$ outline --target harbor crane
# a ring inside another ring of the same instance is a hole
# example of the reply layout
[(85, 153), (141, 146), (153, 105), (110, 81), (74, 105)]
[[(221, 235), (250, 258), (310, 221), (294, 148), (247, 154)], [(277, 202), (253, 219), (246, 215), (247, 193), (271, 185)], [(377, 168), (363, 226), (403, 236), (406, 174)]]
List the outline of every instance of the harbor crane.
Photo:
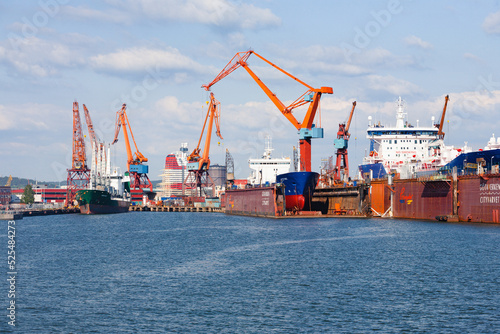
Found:
[(446, 95), (445, 99), (445, 103), (443, 109), (440, 122), (438, 125), (436, 125), (438, 128), (438, 135), (439, 139), (444, 139), (445, 134), (443, 131), (444, 122), (447, 106), (449, 99), (449, 95)]
[(91, 172), (90, 173), (91, 178), (90, 182), (91, 189), (99, 183), (99, 184), (103, 182), (102, 178), (105, 174), (106, 156), (106, 152), (105, 143), (99, 139), (94, 130), (93, 124), (90, 115), (90, 113), (85, 104), (83, 104), (84, 113), (88, 129), (92, 150)]
[[(116, 116), (115, 135), (112, 144), (115, 144), (118, 140), (118, 136), (121, 128), (123, 125), (123, 132), (125, 141), (125, 145), (127, 153), (127, 169), (129, 173), (131, 181), (130, 188), (133, 189), (139, 189), (143, 191), (147, 189), (151, 192), (153, 192), (153, 186), (147, 175), (148, 171), (148, 165), (143, 164), (149, 160), (139, 151), (130, 125), (126, 111), (126, 104), (123, 104), (121, 110), (117, 111)], [(132, 152), (127, 129), (127, 125), (136, 150), (134, 154)]]
[(6, 187), (10, 187), (11, 185), (12, 179), (13, 179), (11, 175), (9, 175), (8, 179), (5, 185)]
[[(204, 186), (206, 188), (212, 185), (212, 190), (214, 184), (209, 174), (210, 162), (209, 156), (212, 131), (214, 122), (216, 126), (216, 135), (221, 139), (223, 139), (220, 131), (220, 102), (216, 100), (212, 92), (210, 95), (210, 101), (198, 143), (196, 147), (193, 151), (187, 158), (187, 164), (188, 174), (184, 182), (186, 186), (192, 189), (200, 189), (200, 197), (201, 195), (201, 190)], [(200, 146), (207, 124), (208, 124), (203, 151), (201, 151)]]
[[(300, 170), (305, 171), (311, 171), (311, 138), (323, 138), (323, 129), (312, 124), (319, 106), (320, 99), (322, 94), (333, 94), (333, 87), (328, 87), (314, 88), (269, 61), (260, 55), (250, 49), (249, 51), (237, 53), (211, 83), (201, 86), (208, 91), (216, 83), (227, 76), (238, 68), (243, 67), (250, 75), (271, 100), (280, 111), (292, 124), (297, 129), (299, 134), (300, 154)], [(268, 64), (299, 83), (307, 87), (309, 89), (287, 107), (262, 81), (249, 67), (246, 60), (253, 54)], [(294, 109), (307, 104), (310, 104), (302, 122), (299, 122), (292, 113)]]
[(71, 205), (78, 190), (87, 188), (90, 181), (90, 170), (87, 165), (85, 143), (81, 124), (78, 101), (73, 103), (73, 128), (72, 151), (72, 165), (71, 169), (68, 169), (66, 198), (66, 205)]
[(341, 173), (343, 173), (345, 179), (349, 176), (348, 155), (348, 143), (350, 136), (349, 130), (352, 119), (353, 114), (356, 106), (356, 101), (352, 102), (352, 107), (347, 123), (339, 123), (339, 129), (337, 133), (337, 139), (334, 140), (334, 146), (336, 149), (336, 163), (333, 175), (334, 181), (342, 181)]

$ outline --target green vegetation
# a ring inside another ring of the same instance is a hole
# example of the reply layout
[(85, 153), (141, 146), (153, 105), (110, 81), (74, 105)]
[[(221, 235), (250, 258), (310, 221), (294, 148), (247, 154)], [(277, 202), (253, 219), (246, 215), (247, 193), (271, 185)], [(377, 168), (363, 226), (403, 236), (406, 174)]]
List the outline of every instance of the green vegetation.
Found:
[(21, 202), (26, 204), (30, 204), (34, 203), (34, 192), (31, 186), (32, 185), (26, 185), (24, 189), (24, 191), (22, 195)]

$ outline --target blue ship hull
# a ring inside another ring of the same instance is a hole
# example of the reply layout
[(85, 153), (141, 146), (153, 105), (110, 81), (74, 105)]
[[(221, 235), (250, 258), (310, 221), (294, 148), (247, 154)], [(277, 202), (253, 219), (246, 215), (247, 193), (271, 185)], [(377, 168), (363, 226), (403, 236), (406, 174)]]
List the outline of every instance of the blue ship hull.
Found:
[(370, 177), (370, 173), (372, 170), (373, 174), (372, 178), (375, 179), (385, 178), (387, 174), (385, 168), (382, 163), (374, 163), (376, 164), (371, 164), (359, 165), (359, 169), (361, 173), (363, 178)]
[(315, 172), (291, 172), (288, 173), (277, 175), (276, 180), (277, 183), (281, 183), (285, 185), (285, 194), (286, 210), (291, 211), (300, 211), (306, 209), (310, 209), (310, 205), (313, 194), (319, 178), (319, 174)]
[(461, 154), (454, 159), (446, 165), (439, 170), (442, 172), (447, 173), (451, 173), (455, 166), (459, 175), (473, 174), (477, 173), (477, 166), (480, 165), (490, 172), (492, 168), (492, 166), (500, 164), (500, 149), (494, 149), (492, 150), (482, 150), (466, 153)]

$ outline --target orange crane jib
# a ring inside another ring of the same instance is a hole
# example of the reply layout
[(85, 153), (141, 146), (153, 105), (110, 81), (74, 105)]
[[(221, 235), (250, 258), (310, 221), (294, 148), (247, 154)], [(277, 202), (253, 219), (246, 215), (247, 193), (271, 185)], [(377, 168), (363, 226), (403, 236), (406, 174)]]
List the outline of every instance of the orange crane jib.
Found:
[[(125, 144), (127, 153), (127, 170), (130, 170), (130, 165), (140, 165), (148, 160), (138, 149), (126, 112), (126, 104), (123, 104), (121, 110), (117, 111), (116, 115), (116, 119), (115, 134), (112, 144), (114, 144), (118, 141), (118, 137), (120, 130), (123, 124), (123, 132), (125, 140)], [(130, 132), (136, 151), (133, 155), (132, 152), (129, 139), (127, 129), (127, 125)]]
[[(200, 136), (198, 143), (196, 147), (191, 154), (187, 157), (188, 162), (187, 166), (188, 170), (198, 170), (196, 171), (208, 170), (210, 165), (210, 161), (209, 157), (211, 137), (213, 125), (215, 121), (216, 129), (216, 134), (219, 138), (223, 139), (220, 132), (220, 102), (215, 99), (213, 92), (210, 95), (210, 102)], [(208, 120), (208, 127), (206, 136), (205, 141), (204, 150), (200, 156), (201, 149), (199, 148), (207, 123)]]
[[(206, 85), (201, 86), (208, 91), (216, 83), (227, 76), (238, 68), (243, 67), (266, 94), (280, 111), (292, 124), (299, 132), (301, 158), (300, 160), (301, 170), (311, 171), (311, 138), (323, 138), (323, 129), (315, 127), (313, 123), (320, 100), (322, 94), (333, 94), (333, 87), (323, 87), (316, 89), (287, 72), (255, 52), (251, 51), (241, 52), (237, 53), (217, 76), (213, 81)], [(253, 54), (268, 64), (299, 83), (307, 87), (308, 90), (288, 106), (284, 105), (281, 101), (262, 81), (249, 67), (247, 61), (251, 54)], [(303, 120), (299, 122), (292, 113), (294, 109), (307, 104), (310, 104)]]
[(440, 139), (444, 139), (445, 133), (442, 131), (443, 129), (445, 117), (447, 106), (449, 100), (449, 96), (448, 94), (445, 98), (445, 102), (441, 118), (439, 125), (438, 131), (438, 135)]

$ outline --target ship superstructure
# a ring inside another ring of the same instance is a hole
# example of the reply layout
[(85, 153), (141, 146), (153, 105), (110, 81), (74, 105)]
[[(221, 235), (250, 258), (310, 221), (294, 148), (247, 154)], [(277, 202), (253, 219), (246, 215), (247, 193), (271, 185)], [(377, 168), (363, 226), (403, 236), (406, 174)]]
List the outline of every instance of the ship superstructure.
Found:
[(399, 97), (396, 110), (396, 126), (385, 126), (378, 123), (373, 125), (371, 115), (369, 119), (369, 125), (367, 131), (367, 137), (370, 142), (369, 154), (363, 158), (363, 163), (359, 168), (362, 177), (367, 177), (368, 172), (372, 178), (380, 178), (391, 172), (399, 173), (402, 178), (412, 178), (418, 172), (434, 171), (448, 163), (462, 153), (470, 151), (466, 144), (463, 148), (457, 148), (445, 145), (443, 139), (444, 135), (440, 135), (439, 125), (434, 123), (435, 117), (431, 117), (432, 126), (419, 126), (419, 121), (415, 127), (406, 120), (405, 102)]
[(291, 161), (290, 157), (272, 158), (271, 155), (273, 150), (272, 145), (272, 140), (270, 136), (267, 136), (266, 139), (264, 152), (260, 158), (249, 159), (249, 167), (252, 169), (251, 174), (248, 178), (248, 183), (254, 186), (259, 185), (272, 184), (276, 182), (276, 175), (287, 173), (290, 171)]

